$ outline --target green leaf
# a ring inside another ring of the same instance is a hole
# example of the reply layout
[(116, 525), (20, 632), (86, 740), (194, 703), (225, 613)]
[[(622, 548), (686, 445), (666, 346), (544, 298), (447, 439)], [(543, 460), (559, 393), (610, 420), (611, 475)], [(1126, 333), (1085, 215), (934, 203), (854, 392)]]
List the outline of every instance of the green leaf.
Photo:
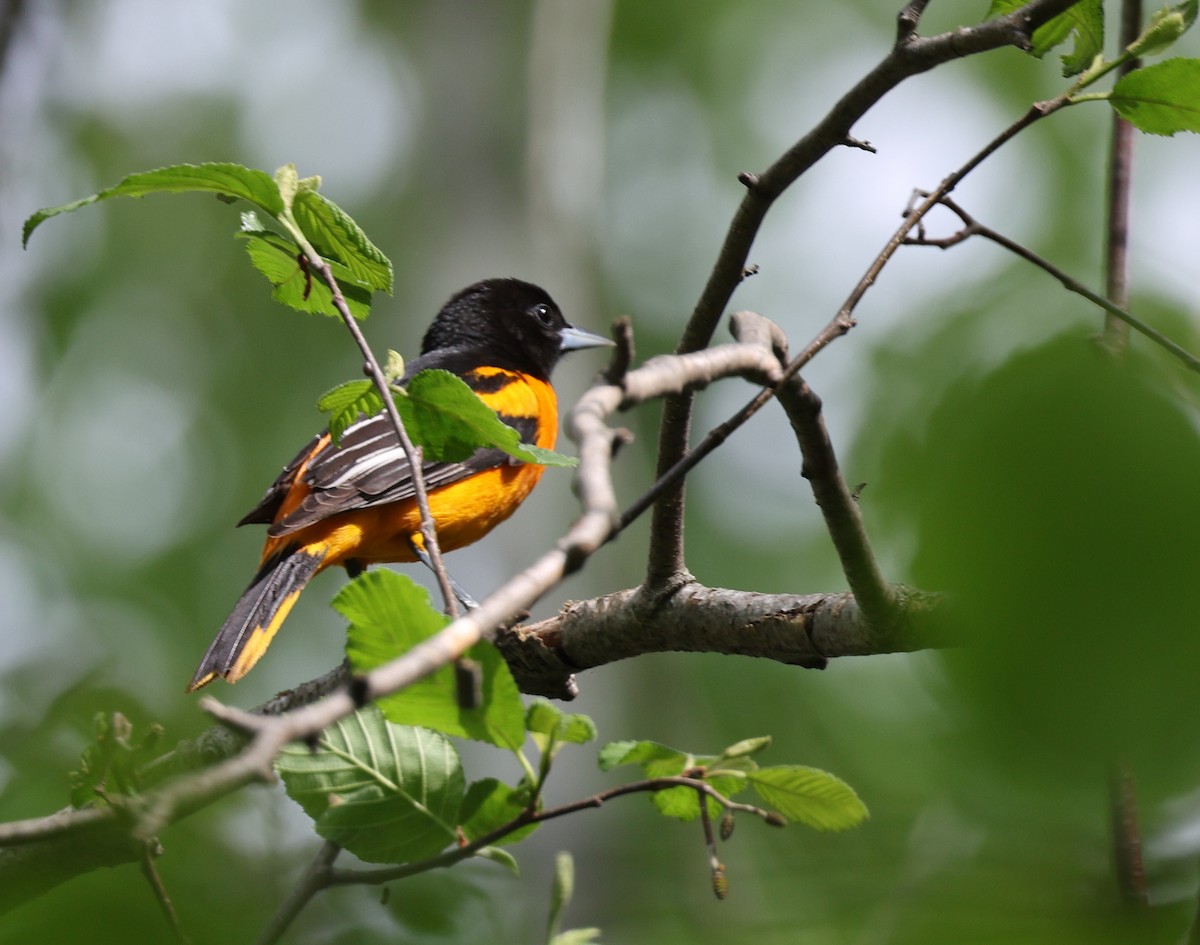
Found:
[(315, 752), (303, 744), (292, 744), (283, 750), (275, 763), (289, 794), (314, 820), (318, 835), (340, 845), (363, 860), (375, 863), (409, 863), (433, 856), (453, 842), (465, 785), (460, 762), (451, 742), (439, 733), (393, 725), (372, 705), (326, 729)]
[(37, 211), (24, 222), (22, 244), (26, 245), (34, 230), (47, 219), (113, 197), (140, 197), (154, 193), (210, 192), (224, 198), (246, 200), (274, 216), (283, 210), (283, 204), (276, 182), (265, 172), (230, 163), (179, 164), (127, 176), (114, 186), (83, 199)]
[(290, 209), (294, 203), (295, 196), (299, 188), (299, 176), (294, 163), (288, 163), (276, 169), (273, 178), (279, 192), (284, 209)]
[[(674, 777), (694, 768), (704, 768), (719, 760), (714, 756), (695, 756), (652, 741), (613, 742), (601, 749), (598, 760), (600, 768), (606, 771), (621, 765), (638, 764), (648, 778)], [(678, 785), (657, 791), (652, 794), (652, 802), (662, 814), (688, 822), (699, 816), (699, 792), (693, 787)], [(730, 770), (734, 764), (727, 764), (726, 770), (709, 773), (699, 778), (727, 798), (746, 788), (745, 776), (741, 772)], [(713, 799), (708, 798), (710, 816), (719, 816), (722, 807)], [(753, 766), (753, 762), (745, 758), (747, 766)]]
[(587, 715), (575, 713), (565, 716), (556, 733), (560, 741), (573, 744), (585, 744), (595, 740), (599, 735), (594, 721)]
[(515, 857), (507, 851), (494, 846), (483, 847), (475, 853), (475, 857), (493, 862), (505, 868), (515, 876), (520, 876), (520, 871), (518, 863)]
[(407, 396), (397, 400), (402, 418), (411, 438), (422, 446), (430, 459), (453, 462), (464, 460), (479, 448), (495, 447), (521, 461), (548, 466), (570, 467), (578, 464), (576, 459), (521, 442), (517, 431), (500, 420), (494, 411), (481, 400), (460, 377), (443, 370), (426, 370), (418, 373), (406, 385)]
[(362, 415), (371, 416), (382, 410), (382, 400), (373, 382), (365, 379), (347, 381), (329, 390), (318, 399), (317, 406), (321, 412), (330, 414), (329, 429), (332, 440), (336, 444), (346, 429)]
[(554, 733), (565, 714), (556, 706), (544, 698), (535, 698), (527, 707), (525, 723), (527, 731), (539, 734), (550, 735)]
[(550, 945), (586, 945), (598, 941), (601, 931), (596, 926), (566, 930), (554, 936), (550, 941)]
[(1180, 131), (1200, 132), (1200, 59), (1186, 58), (1173, 58), (1129, 73), (1116, 83), (1109, 95), (1110, 104), (1121, 116), (1143, 132), (1160, 135), (1171, 136)]
[[(1075, 44), (1072, 51), (1062, 57), (1064, 76), (1075, 75), (1087, 68), (1103, 50), (1104, 32), (1103, 5), (1102, 0), (1083, 0), (1047, 22), (1033, 32), (1030, 54), (1040, 59), (1075, 34)], [(1009, 14), (1026, 5), (1029, 0), (992, 0), (986, 19)]]
[(393, 286), (393, 268), (391, 262), (367, 237), (355, 221), (338, 206), (311, 188), (297, 186), (292, 206), (292, 216), (305, 235), (321, 255), (344, 264), (353, 279), (370, 289), (391, 293)]
[[(482, 675), (482, 699), (477, 707), (465, 708), (458, 703), (453, 666), (446, 666), (400, 692), (377, 701), (388, 720), (399, 724), (424, 726), (443, 733), (487, 742), (509, 750), (518, 750), (524, 739), (524, 709), (518, 690), (505, 661), (490, 643), (480, 642), (466, 654), (480, 664)], [(346, 651), (353, 671), (361, 673), (394, 659), (442, 629), (449, 620), (432, 608), (427, 591), (402, 574), (382, 568), (365, 573), (346, 585), (333, 600), (333, 607), (350, 622)]]
[(575, 874), (573, 858), (569, 852), (562, 851), (556, 854), (554, 879), (552, 883), (550, 907), (547, 929), (547, 941), (553, 943), (561, 921), (562, 913), (573, 897), (575, 885)]
[(383, 369), (385, 378), (390, 383), (395, 383), (401, 380), (406, 370), (404, 359), (400, 353), (388, 348), (386, 361)]
[(819, 769), (802, 766), (771, 766), (748, 773), (747, 778), (765, 802), (789, 820), (799, 821), (820, 830), (843, 830), (859, 825), (869, 816), (868, 810), (851, 787), (836, 776)]
[[(1138, 37), (1126, 47), (1127, 52), (1134, 57), (1149, 57), (1165, 51), (1188, 29), (1196, 15), (1196, 0), (1192, 0), (1191, 4), (1182, 4), (1173, 8), (1168, 6), (1154, 12)], [(1184, 8), (1190, 6), (1190, 10)]]
[(525, 726), (540, 750), (545, 752), (549, 746), (563, 743), (584, 744), (595, 739), (597, 735), (595, 723), (586, 715), (564, 713), (547, 700), (539, 698), (532, 701), (526, 710)]
[[(333, 302), (332, 293), (319, 274), (302, 265), (300, 251), (291, 239), (268, 230), (243, 230), (237, 236), (247, 241), (247, 250), (252, 263), (274, 287), (273, 298), (299, 311), (341, 317)], [(361, 321), (370, 313), (371, 292), (352, 279), (348, 270), (339, 263), (330, 261), (331, 268), (353, 316)]]
[[(654, 805), (663, 815), (687, 822), (696, 819), (700, 812), (700, 794), (695, 788), (679, 785), (654, 792), (652, 798)], [(701, 779), (726, 798), (731, 798), (748, 786), (745, 776), (732, 774), (711, 774)], [(724, 809), (714, 798), (705, 795), (710, 818), (717, 819)], [(651, 775), (657, 777), (667, 775)]]
[(742, 740), (726, 748), (718, 759), (718, 763), (729, 759), (740, 758), (758, 753), (770, 746), (772, 740), (770, 735)]
[[(510, 823), (524, 812), (529, 802), (529, 787), (513, 788), (494, 778), (486, 778), (470, 784), (461, 809), (461, 829), (470, 841), (475, 841)], [(525, 838), (537, 829), (541, 824), (533, 823), (521, 827), (500, 839), (493, 841), (496, 846), (513, 844)]]
[(78, 808), (107, 803), (122, 795), (136, 795), (141, 787), (141, 768), (156, 755), (164, 729), (156, 723), (150, 725), (142, 734), (141, 740), (135, 744), (133, 738), (134, 726), (120, 711), (109, 714), (97, 713), (93, 719), (95, 741), (82, 752), (78, 768), (68, 774), (71, 786), (70, 799), (72, 807)]
[(598, 763), (601, 771), (608, 771), (619, 766), (629, 764), (638, 764), (648, 771), (653, 768), (656, 772), (653, 776), (667, 776), (677, 774), (694, 761), (691, 755), (652, 741), (622, 741), (610, 743), (601, 749), (598, 756)]

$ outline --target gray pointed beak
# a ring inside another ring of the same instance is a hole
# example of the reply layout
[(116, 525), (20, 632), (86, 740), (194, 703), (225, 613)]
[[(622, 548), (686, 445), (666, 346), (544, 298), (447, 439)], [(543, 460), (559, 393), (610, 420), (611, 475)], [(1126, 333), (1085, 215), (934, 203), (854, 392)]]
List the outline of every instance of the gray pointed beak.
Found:
[(561, 330), (560, 351), (564, 352), (573, 350), (604, 346), (613, 346), (616, 342), (597, 334), (569, 325)]

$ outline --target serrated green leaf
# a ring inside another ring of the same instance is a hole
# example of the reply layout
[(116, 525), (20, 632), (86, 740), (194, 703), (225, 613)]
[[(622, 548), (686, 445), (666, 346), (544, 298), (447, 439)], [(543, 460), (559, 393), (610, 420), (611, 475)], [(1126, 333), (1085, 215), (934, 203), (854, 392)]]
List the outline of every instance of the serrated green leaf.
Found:
[(439, 733), (389, 723), (378, 709), (370, 705), (324, 731), (316, 751), (298, 743), (285, 748), (275, 763), (289, 794), (314, 820), (318, 835), (343, 847), (365, 861), (377, 863), (408, 863), (431, 857), (453, 842), (464, 790), (461, 764), (451, 742)]
[(1200, 132), (1200, 59), (1174, 58), (1131, 72), (1117, 81), (1109, 95), (1109, 102), (1121, 116), (1143, 132), (1160, 135), (1171, 136), (1180, 131)]
[(767, 804), (791, 821), (799, 821), (820, 830), (843, 830), (859, 825), (869, 816), (868, 810), (851, 787), (836, 776), (819, 769), (802, 766), (771, 766), (747, 774), (748, 780)]
[[(341, 317), (333, 302), (332, 293), (320, 275), (301, 264), (298, 247), (288, 238), (268, 230), (252, 231), (244, 230), (234, 235), (245, 240), (252, 264), (274, 285), (273, 298), (299, 311), (336, 317)], [(366, 318), (370, 311), (371, 293), (352, 279), (344, 266), (331, 261), (331, 268), (352, 315), (359, 320)]]
[(155, 193), (207, 192), (223, 197), (246, 200), (273, 215), (284, 209), (276, 183), (265, 172), (231, 163), (206, 163), (202, 164), (180, 164), (129, 175), (114, 186), (82, 199), (37, 211), (24, 222), (22, 244), (26, 245), (34, 230), (44, 221), (60, 214), (74, 211), (88, 205), (115, 197), (140, 197)]
[(598, 765), (602, 771), (609, 771), (616, 767), (628, 764), (637, 764), (644, 767), (651, 766), (660, 769), (663, 773), (654, 775), (677, 774), (692, 762), (692, 756), (652, 741), (621, 741), (607, 744), (598, 753)]
[[(1034, 31), (1029, 53), (1037, 58), (1041, 58), (1075, 34), (1075, 45), (1071, 52), (1062, 56), (1063, 76), (1075, 75), (1087, 68), (1096, 56), (1102, 53), (1104, 36), (1103, 0), (1083, 0), (1050, 20)], [(986, 19), (1009, 14), (1026, 5), (1029, 0), (992, 0)]]
[(407, 396), (398, 401), (398, 408), (411, 438), (422, 446), (430, 459), (453, 462), (464, 460), (479, 448), (498, 448), (514, 458), (539, 465), (568, 467), (578, 465), (576, 459), (520, 442), (517, 431), (500, 420), (494, 411), (481, 400), (460, 377), (443, 370), (425, 370), (415, 375), (406, 385)]
[[(461, 829), (468, 839), (474, 841), (510, 823), (524, 811), (529, 801), (529, 787), (514, 788), (494, 778), (485, 778), (470, 784), (461, 809)], [(533, 823), (521, 827), (492, 843), (497, 846), (514, 844), (534, 832), (541, 824)]]
[(321, 412), (330, 414), (328, 426), (332, 440), (336, 445), (347, 428), (358, 420), (361, 415), (371, 416), (381, 410), (383, 402), (373, 382), (365, 379), (345, 382), (329, 390), (318, 399), (317, 406)]
[(525, 724), (527, 731), (533, 734), (552, 735), (565, 715), (560, 709), (544, 698), (535, 698), (528, 706), (526, 711)]
[(292, 215), (301, 230), (322, 256), (343, 263), (353, 279), (370, 289), (391, 293), (393, 286), (393, 268), (391, 262), (368, 238), (355, 221), (338, 206), (313, 189), (297, 187), (292, 204)]
[(599, 735), (594, 721), (587, 715), (576, 713), (572, 713), (565, 716), (558, 730), (558, 736), (561, 741), (574, 744), (585, 744), (595, 740)]
[[(446, 666), (398, 693), (377, 701), (388, 720), (399, 724), (424, 726), (447, 734), (484, 741), (509, 750), (516, 750), (524, 740), (524, 709), (518, 689), (504, 660), (490, 643), (483, 642), (470, 649), (467, 655), (481, 665), (481, 701), (477, 707), (465, 708), (458, 701), (453, 666)], [(404, 575), (385, 569), (376, 569), (361, 575), (344, 587), (333, 600), (333, 607), (350, 622), (346, 652), (354, 672), (365, 672), (398, 657), (443, 628), (449, 620), (432, 608), (427, 591)]]

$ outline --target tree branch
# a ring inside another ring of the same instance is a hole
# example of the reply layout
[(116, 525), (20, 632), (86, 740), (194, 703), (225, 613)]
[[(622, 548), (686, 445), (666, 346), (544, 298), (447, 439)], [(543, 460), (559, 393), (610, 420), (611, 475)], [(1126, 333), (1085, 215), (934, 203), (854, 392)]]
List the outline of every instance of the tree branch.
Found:
[[(742, 278), (751, 247), (772, 204), (793, 182), (828, 152), (851, 141), (851, 130), (858, 120), (886, 94), (905, 80), (950, 60), (1009, 45), (1028, 49), (1033, 30), (1075, 4), (1076, 0), (1034, 0), (1010, 15), (924, 39), (913, 32), (926, 3), (909, 3), (900, 14), (897, 40), (888, 55), (833, 106), (826, 116), (761, 175), (745, 173), (738, 177), (748, 189), (732, 220), (709, 277), (675, 351), (684, 355), (708, 346), (721, 316)], [(683, 539), (684, 483), (681, 479), (661, 494), (654, 507), (646, 579), (648, 585), (667, 586), (686, 573)], [(687, 392), (667, 398), (664, 404), (659, 437), (656, 476), (661, 479), (687, 456), (691, 427), (692, 395)]]
[(866, 534), (858, 504), (849, 491), (839, 469), (834, 449), (821, 415), (822, 401), (797, 373), (779, 389), (778, 396), (796, 435), (803, 457), (802, 475), (809, 481), (854, 597), (868, 624), (888, 625), (893, 604), (893, 596), (879, 569)]
[[(1111, 302), (1121, 308), (1128, 308), (1128, 246), (1134, 129), (1114, 108), (1112, 113), (1111, 140), (1108, 165), (1107, 218), (1105, 254), (1106, 295)], [(1142, 26), (1142, 0), (1122, 0), (1121, 47), (1126, 48), (1139, 37)], [(1104, 337), (1110, 349), (1115, 352), (1122, 351), (1128, 343), (1128, 325), (1111, 313), (1106, 313)], [(1118, 79), (1141, 66), (1140, 59), (1129, 59), (1122, 62), (1117, 71)]]
[(983, 237), (1005, 248), (1056, 278), (1066, 289), (1080, 295), (1118, 319), (1170, 353), (1191, 370), (1200, 372), (1200, 359), (1135, 315), (1095, 292), (1031, 250), (979, 222), (952, 200), (943, 197), (938, 201), (958, 216), (965, 226), (946, 238), (930, 238), (923, 235), (904, 239), (907, 245), (932, 246), (943, 249), (949, 248), (973, 236)]
[(597, 599), (569, 603), (554, 617), (504, 633), (496, 640), (523, 692), (555, 698), (571, 698), (577, 692), (573, 673), (653, 652), (704, 652), (761, 657), (806, 668), (824, 668), (829, 658), (902, 652), (954, 644), (933, 619), (941, 600), (938, 595), (898, 585), (888, 589), (893, 600), (886, 621), (866, 621), (852, 593), (779, 595), (708, 587), (693, 581), (675, 587), (670, 594), (658, 595), (646, 586), (624, 590)]
[[(686, 358), (663, 357), (627, 374), (621, 386), (604, 384), (590, 390), (571, 414), (568, 431), (579, 445), (581, 460), (575, 483), (584, 513), (555, 547), (473, 609), (397, 659), (341, 686), (334, 674), (308, 687), (316, 701), (273, 714), (252, 714), (225, 707), (209, 696), (200, 704), (221, 723), (241, 734), (212, 735), (203, 746), (191, 745), (150, 767), (155, 778), (186, 768), (215, 748), (220, 761), (172, 780), (119, 811), (113, 807), (61, 812), (48, 818), (7, 826), (7, 842), (29, 842), (42, 849), (51, 841), (78, 842), (83, 831), (92, 828), (107, 830), (95, 856), (105, 865), (137, 860), (141, 842), (160, 833), (167, 825), (251, 782), (274, 780), (272, 761), (286, 743), (309, 739), (366, 703), (399, 690), (454, 660), (485, 635), (510, 622), (605, 543), (618, 527), (617, 507), (610, 474), (612, 451), (625, 437), (604, 422), (619, 406), (659, 395), (664, 390), (707, 384), (718, 377), (741, 373), (761, 381), (779, 374), (778, 358), (771, 347), (772, 331), (759, 316), (740, 316), (751, 341), (699, 352)], [(60, 858), (42, 891), (90, 868), (88, 856), (74, 857), (78, 869)], [(0, 888), (4, 888), (7, 867), (18, 860), (0, 855)]]
[(618, 786), (570, 803), (543, 810), (527, 809), (510, 821), (484, 835), (425, 860), (389, 867), (365, 869), (337, 869), (332, 864), (341, 848), (328, 842), (324, 845), (306, 871), (300, 882), (258, 940), (259, 945), (273, 945), (317, 892), (336, 886), (385, 884), (437, 869), (447, 868), (475, 856), (505, 837), (531, 824), (539, 824), (584, 810), (598, 808), (617, 797), (687, 786), (696, 790), (701, 799), (701, 810), (706, 809), (702, 799), (710, 797), (728, 811), (751, 813), (772, 826), (787, 826), (779, 813), (728, 799), (703, 779), (680, 775), (651, 778)]

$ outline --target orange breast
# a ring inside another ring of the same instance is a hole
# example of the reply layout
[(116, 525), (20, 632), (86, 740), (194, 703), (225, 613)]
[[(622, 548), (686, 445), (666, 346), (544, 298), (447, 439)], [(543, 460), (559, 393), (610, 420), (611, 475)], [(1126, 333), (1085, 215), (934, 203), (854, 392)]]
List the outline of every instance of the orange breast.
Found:
[[(320, 546), (325, 553), (320, 571), (351, 558), (371, 563), (416, 561), (409, 540), (420, 532), (420, 516), (415, 499), (409, 498), (394, 503), (335, 514), (300, 531), (266, 541), (264, 560), (284, 545)], [(540, 480), (545, 467), (513, 461), (429, 492), (429, 502), (441, 550), (451, 551), (479, 540), (516, 510)], [(527, 377), (523, 383), (510, 385), (504, 392), (504, 412), (516, 416), (539, 416), (537, 447), (554, 448), (557, 431), (556, 399), (550, 384)], [(301, 484), (304, 466), (297, 470), (296, 484), (282, 503), (278, 518), (297, 507), (308, 490)]]

